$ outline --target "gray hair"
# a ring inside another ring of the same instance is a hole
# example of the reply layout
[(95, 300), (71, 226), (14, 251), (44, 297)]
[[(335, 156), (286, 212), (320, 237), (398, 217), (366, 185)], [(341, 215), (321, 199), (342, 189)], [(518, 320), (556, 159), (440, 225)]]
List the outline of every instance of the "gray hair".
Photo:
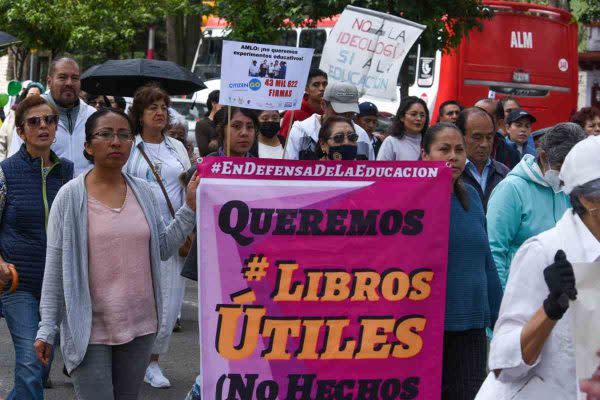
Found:
[(182, 121), (178, 119), (178, 120), (173, 121), (170, 126), (169, 129), (175, 128), (179, 128), (183, 129), (186, 135), (188, 134), (188, 124), (186, 120), (185, 122), (185, 119)]
[(586, 135), (582, 128), (577, 124), (568, 122), (569, 123), (560, 123), (550, 128), (540, 141), (540, 147), (546, 154), (549, 163), (553, 166), (561, 166), (570, 150), (580, 141), (586, 138)]
[(575, 187), (570, 194), (570, 199), (574, 213), (581, 217), (582, 217), (588, 212), (579, 199), (580, 196), (592, 201), (596, 202), (600, 202), (600, 179), (597, 179), (576, 187)]

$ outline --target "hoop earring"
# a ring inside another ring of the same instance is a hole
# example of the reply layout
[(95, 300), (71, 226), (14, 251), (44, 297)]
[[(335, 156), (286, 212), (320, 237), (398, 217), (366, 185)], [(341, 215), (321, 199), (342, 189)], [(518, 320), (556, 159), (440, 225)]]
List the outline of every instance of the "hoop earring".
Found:
[(56, 143), (57, 137), (56, 139), (56, 135), (52, 143), (54, 143), (52, 144)]

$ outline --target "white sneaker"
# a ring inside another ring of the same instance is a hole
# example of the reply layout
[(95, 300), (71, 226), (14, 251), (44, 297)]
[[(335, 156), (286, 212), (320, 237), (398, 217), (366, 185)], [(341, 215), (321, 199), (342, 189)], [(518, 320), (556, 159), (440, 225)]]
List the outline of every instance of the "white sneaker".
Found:
[(168, 388), (171, 386), (170, 382), (164, 375), (162, 371), (157, 362), (151, 362), (147, 368), (144, 378), (144, 382), (149, 384), (155, 388)]

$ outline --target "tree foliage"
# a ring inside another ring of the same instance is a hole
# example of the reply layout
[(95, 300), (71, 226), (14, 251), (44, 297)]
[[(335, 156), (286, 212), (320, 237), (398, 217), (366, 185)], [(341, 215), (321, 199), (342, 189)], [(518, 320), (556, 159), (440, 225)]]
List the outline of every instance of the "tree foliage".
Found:
[(0, 30), (6, 31), (21, 40), (22, 46), (28, 49), (44, 49), (51, 50), (62, 49), (69, 40), (73, 25), (70, 18), (65, 18), (65, 4), (71, 5), (69, 0), (54, 1), (50, 2), (42, 0), (20, 0), (16, 1), (6, 0), (0, 0)]
[(221, 17), (227, 20), (231, 27), (231, 31), (228, 37), (233, 40), (250, 42), (271, 44), (277, 42), (281, 35), (281, 31), (290, 27), (290, 23), (299, 23), (305, 18), (303, 10), (301, 5), (302, 1), (276, 0), (254, 0), (250, 7), (248, 2), (243, 0), (225, 0), (219, 2), (216, 8), (216, 13)]
[(273, 43), (280, 35), (280, 31), (286, 29), (290, 22), (299, 23), (308, 17), (314, 25), (317, 20), (341, 13), (347, 4), (384, 12), (411, 20), (426, 25), (428, 29), (422, 34), (421, 43), (430, 50), (449, 50), (458, 46), (462, 38), (475, 28), (480, 28), (482, 19), (492, 17), (491, 11), (478, 0), (428, 0), (410, 1), (380, 0), (305, 0), (291, 1), (259, 0), (252, 3), (252, 7), (248, 7), (248, 2), (244, 0), (225, 0), (218, 3), (217, 12), (230, 23), (231, 29), (230, 37), (236, 40), (265, 43)]
[(596, 23), (600, 23), (600, 1), (596, 0), (579, 0), (573, 1), (571, 3), (574, 15), (576, 15), (581, 23), (590, 25)]
[(128, 53), (140, 31), (147, 31), (150, 24), (162, 24), (167, 16), (199, 14), (206, 12), (208, 8), (199, 0), (105, 0), (101, 2), (90, 0), (0, 0), (0, 30), (10, 33), (21, 40), (20, 46), (13, 51), (27, 54), (30, 49), (49, 50), (53, 57), (60, 53), (66, 52), (100, 61), (109, 58), (118, 58)]

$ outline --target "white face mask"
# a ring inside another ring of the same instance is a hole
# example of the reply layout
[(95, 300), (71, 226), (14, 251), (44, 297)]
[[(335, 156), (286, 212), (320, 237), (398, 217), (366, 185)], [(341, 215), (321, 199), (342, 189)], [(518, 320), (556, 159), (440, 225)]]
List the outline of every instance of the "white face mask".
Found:
[(548, 167), (546, 171), (544, 172), (543, 177), (544, 181), (552, 188), (555, 193), (559, 193), (563, 191), (563, 189), (561, 186), (561, 182), (559, 176), (559, 171), (558, 171), (551, 169), (550, 165), (548, 163)]

